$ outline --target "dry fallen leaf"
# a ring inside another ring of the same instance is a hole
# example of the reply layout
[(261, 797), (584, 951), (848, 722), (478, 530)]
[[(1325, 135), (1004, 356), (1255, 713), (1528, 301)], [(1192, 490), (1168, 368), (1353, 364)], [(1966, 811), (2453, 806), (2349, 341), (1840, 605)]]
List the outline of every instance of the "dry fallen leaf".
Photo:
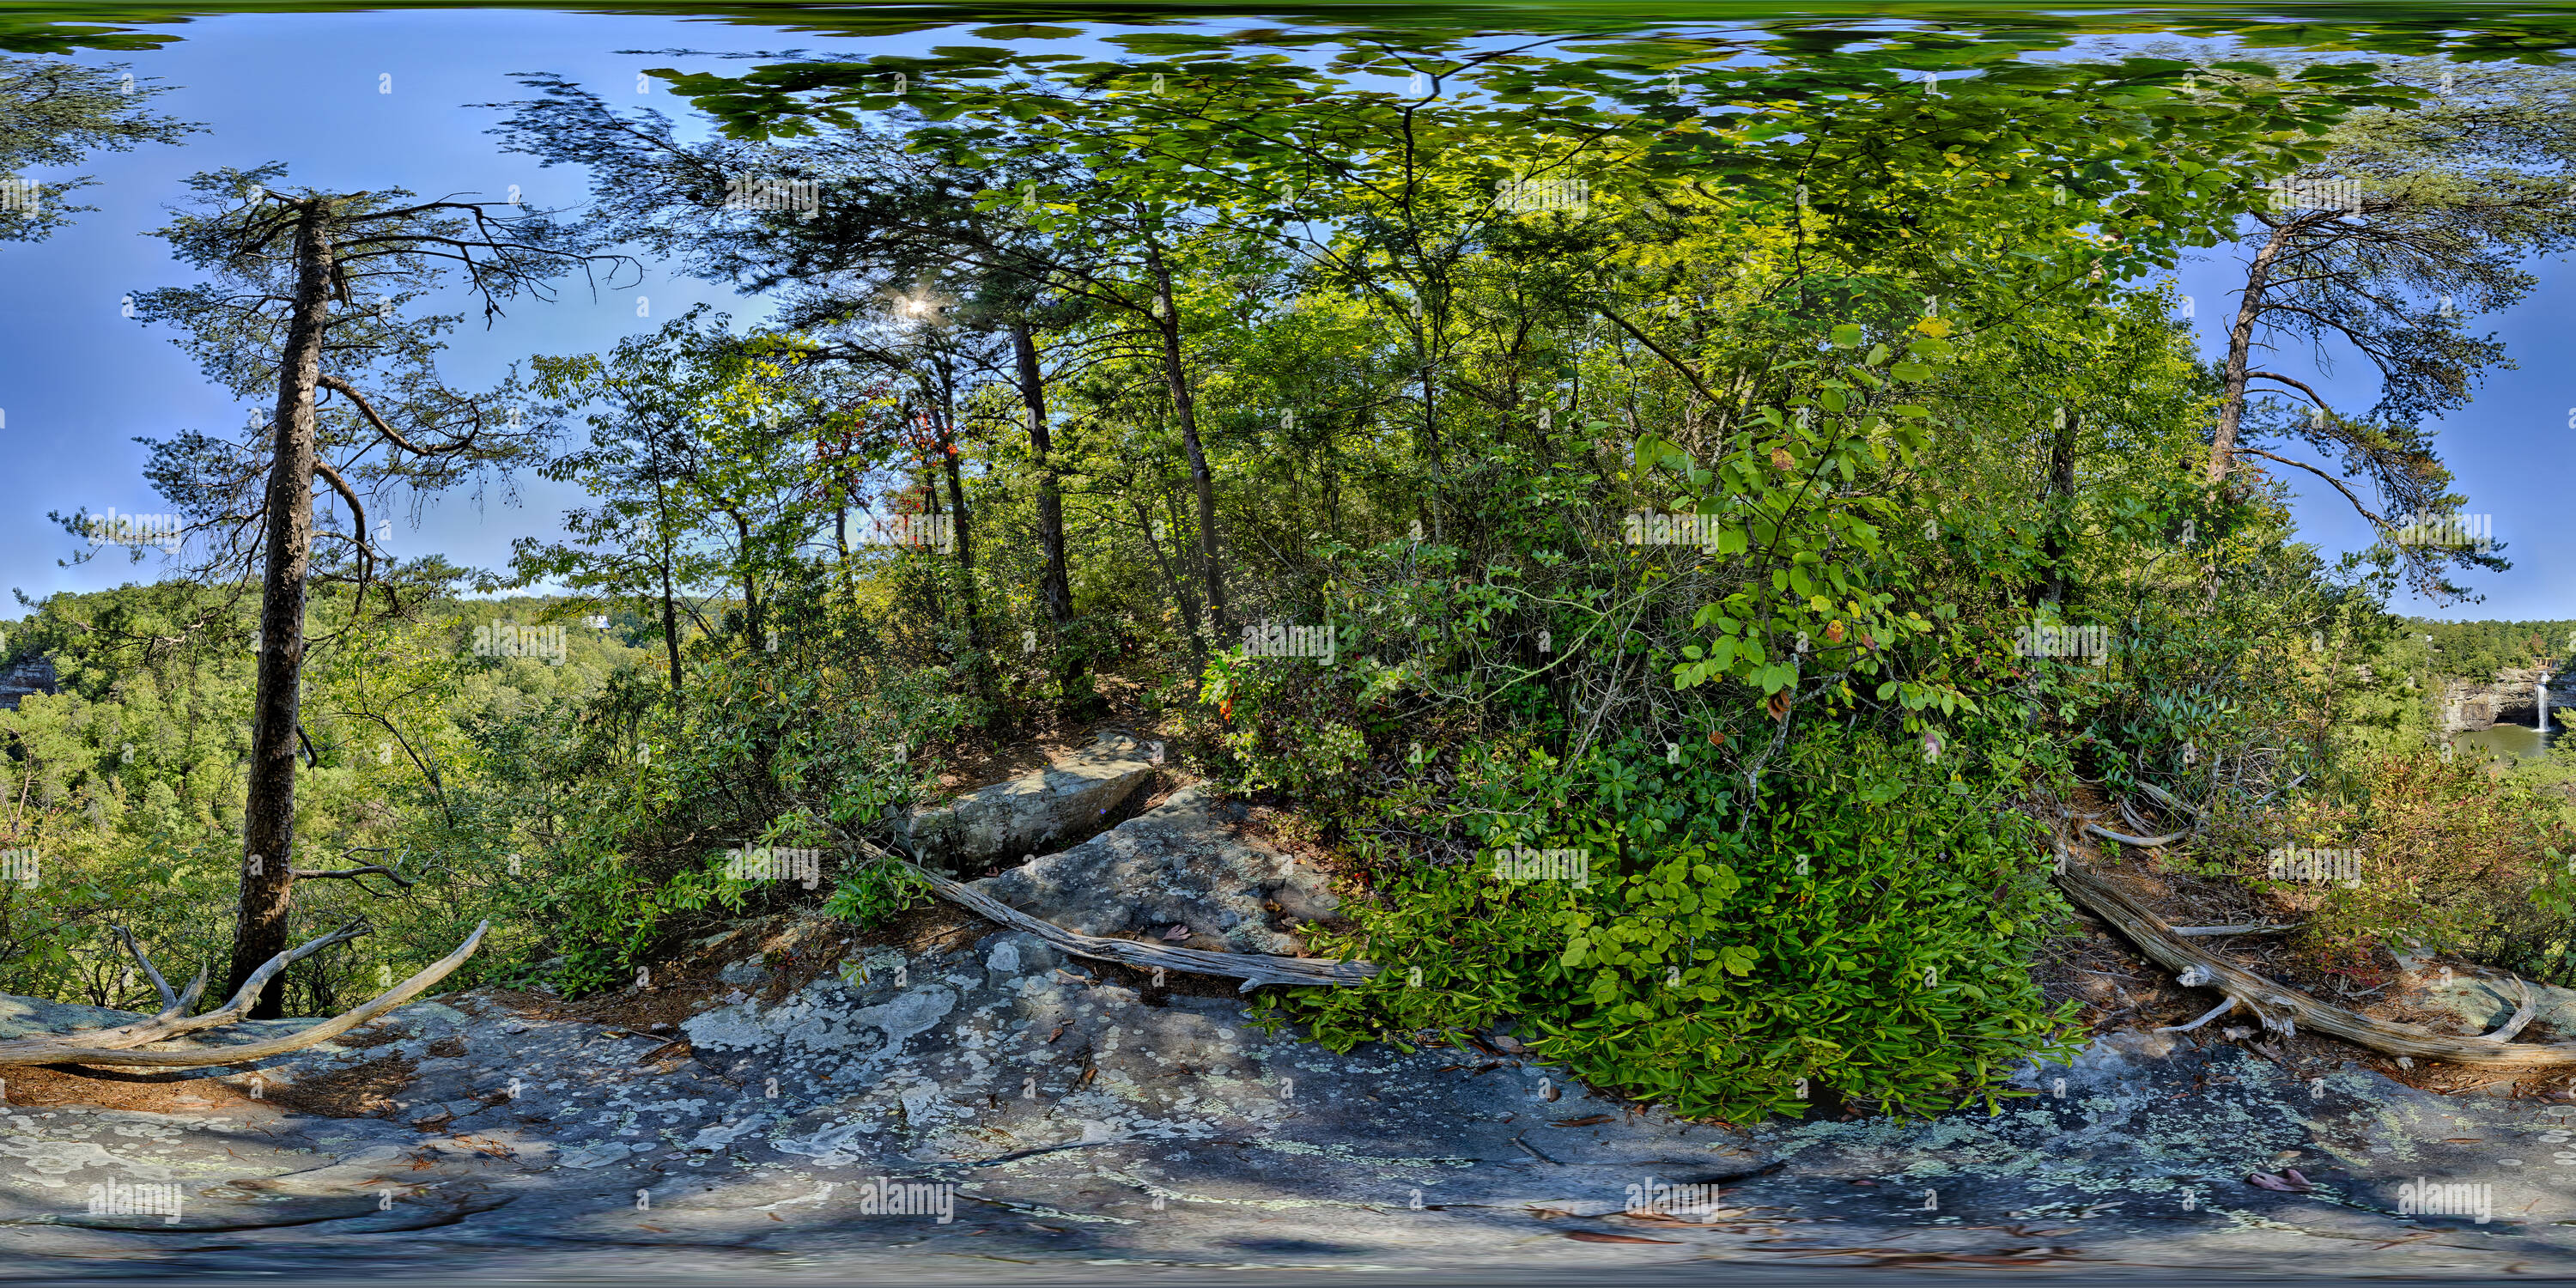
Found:
[(1579, 1127), (1614, 1121), (1616, 1116), (1603, 1112), (1565, 1120), (1555, 1120), (1553, 1125), (1564, 1127)]
[(1567, 1231), (1564, 1237), (1578, 1241), (1608, 1243), (1658, 1244), (1675, 1244), (1679, 1241), (1657, 1239), (1640, 1236), (1581, 1230)]
[(1163, 939), (1173, 941), (1185, 941), (1192, 937), (1192, 933), (1186, 926), (1175, 924), (1166, 930), (1162, 935)]
[(670, 1232), (668, 1229), (650, 1224), (640, 1223), (638, 1228), (659, 1233), (666, 1233)]

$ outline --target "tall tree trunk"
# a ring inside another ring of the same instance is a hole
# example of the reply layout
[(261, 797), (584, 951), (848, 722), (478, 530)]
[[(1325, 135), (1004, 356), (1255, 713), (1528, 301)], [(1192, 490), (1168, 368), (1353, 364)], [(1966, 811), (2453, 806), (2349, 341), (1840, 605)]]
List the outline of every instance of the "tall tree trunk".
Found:
[(665, 461), (657, 441), (654, 454), (654, 480), (656, 495), (656, 535), (659, 547), (659, 569), (661, 584), (661, 605), (674, 715), (681, 713), (683, 701), (680, 650), (677, 634), (676, 603), (673, 576), (674, 555), (666, 487), (663, 478)]
[(680, 710), (682, 701), (680, 658), (677, 630), (675, 598), (672, 576), (672, 559), (666, 542), (660, 562), (662, 621), (664, 627), (669, 675), (675, 714)]
[(2225, 365), (2223, 397), (2207, 469), (2207, 482), (2214, 488), (2225, 481), (2232, 467), (2249, 376), (2251, 346), (2256, 323), (2265, 306), (2264, 297), (2275, 261), (2300, 223), (2293, 218), (2276, 228), (2250, 264), (2237, 315), (2231, 328)]
[(1060, 693), (1070, 696), (1081, 680), (1084, 661), (1068, 639), (1073, 620), (1059, 475), (1052, 456), (1051, 434), (1047, 420), (1043, 377), (1030, 323), (1021, 319), (1011, 325), (1018, 381), (1028, 420), (1028, 430), (1038, 466), (1037, 508), (1044, 560), (1041, 582), (1041, 599), (1055, 635), (1056, 673)]
[(986, 656), (987, 646), (980, 610), (980, 596), (977, 587), (969, 510), (962, 489), (962, 481), (954, 439), (954, 421), (945, 413), (954, 409), (952, 400), (944, 407), (938, 423), (938, 443), (942, 469), (950, 498), (959, 562), (962, 571), (971, 644), (980, 659)]
[[(312, 484), (317, 456), (315, 397), (334, 258), (328, 201), (317, 197), (303, 204), (296, 232), (296, 285), (284, 348), (274, 420), (273, 458), (266, 489), (266, 548), (251, 746), (244, 814), (244, 867), (227, 992), (237, 991), (266, 961), (291, 947), (289, 919), (293, 879), (296, 737), (300, 712), (300, 672), (304, 651), (303, 618), (308, 591), (313, 524)], [(283, 1014), (283, 981), (272, 981), (253, 1004), (249, 1018), (276, 1018)]]
[(2067, 582), (2065, 561), (2070, 541), (2069, 529), (2072, 521), (2077, 417), (2061, 408), (2051, 441), (2048, 478), (2042, 493), (2046, 524), (2042, 550), (2043, 561), (2049, 570), (2044, 586), (2033, 588), (2034, 602), (2043, 598), (2051, 604), (2063, 604)]
[(737, 511), (727, 510), (727, 514), (737, 525), (739, 555), (738, 564), (745, 601), (745, 621), (746, 637), (751, 650), (757, 652), (765, 647), (762, 609), (757, 594), (751, 530), (746, 517)]
[[(929, 600), (928, 620), (938, 623), (941, 629), (934, 653), (947, 658), (948, 643), (944, 633), (947, 626), (946, 607), (949, 597), (948, 573), (943, 566), (933, 563), (931, 574), (919, 582)], [(928, 516), (935, 534), (938, 519), (948, 513), (941, 508), (935, 470), (925, 458), (918, 481), (917, 514)], [(908, 488), (905, 496), (914, 495)]]
[(1172, 295), (1169, 269), (1159, 249), (1148, 242), (1147, 256), (1160, 308), (1158, 320), (1165, 373), (1178, 420), (1196, 494), (1200, 552), (1210, 619), (1220, 639), (1231, 634), (1220, 565), (1220, 545), (1215, 518), (1212, 480), (1196, 425), (1193, 394), (1182, 359), (1177, 308)]

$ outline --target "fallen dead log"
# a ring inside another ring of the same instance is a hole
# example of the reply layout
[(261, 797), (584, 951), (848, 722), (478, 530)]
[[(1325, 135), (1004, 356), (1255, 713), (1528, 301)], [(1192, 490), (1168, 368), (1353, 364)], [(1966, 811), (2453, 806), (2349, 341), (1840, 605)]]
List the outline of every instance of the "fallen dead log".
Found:
[(1017, 910), (975, 890), (872, 846), (881, 862), (893, 863), (925, 881), (937, 895), (998, 923), (1031, 933), (1075, 955), (1138, 967), (1243, 979), (1239, 992), (1264, 984), (1300, 986), (1355, 986), (1369, 981), (1381, 968), (1367, 961), (1336, 962), (1255, 954), (1220, 953), (1080, 934)]
[(2576, 1043), (2525, 1044), (2508, 1041), (2530, 1021), (2535, 1010), (2527, 985), (2520, 981), (2523, 1002), (2516, 1016), (2489, 1036), (2447, 1036), (2413, 1025), (2378, 1020), (2315, 999), (2264, 978), (2186, 942), (2155, 913), (2097, 875), (2068, 862), (2055, 873), (2058, 883), (2074, 901), (2115, 927), (2153, 961), (2175, 972), (2182, 985), (2216, 989), (2228, 998), (2221, 1006), (2191, 1023), (2171, 1027), (2170, 1031), (2188, 1031), (2237, 1008), (2252, 1012), (2268, 1030), (2291, 1036), (2302, 1026), (2387, 1054), (2486, 1068), (2529, 1068), (2576, 1065)]
[(206, 979), (203, 969), (183, 996), (174, 999), (146, 960), (146, 969), (170, 1005), (150, 1019), (110, 1029), (0, 1043), (0, 1067), (60, 1064), (83, 1064), (162, 1068), (205, 1068), (246, 1063), (315, 1045), (367, 1022), (420, 994), (472, 956), (489, 925), (483, 921), (458, 949), (363, 1006), (281, 1038), (239, 1045), (152, 1052), (129, 1049), (232, 1023), (246, 1015), (264, 986), (293, 962), (368, 931), (360, 918), (301, 946), (273, 957), (251, 976), (222, 1008), (191, 1018), (184, 1014), (202, 990)]

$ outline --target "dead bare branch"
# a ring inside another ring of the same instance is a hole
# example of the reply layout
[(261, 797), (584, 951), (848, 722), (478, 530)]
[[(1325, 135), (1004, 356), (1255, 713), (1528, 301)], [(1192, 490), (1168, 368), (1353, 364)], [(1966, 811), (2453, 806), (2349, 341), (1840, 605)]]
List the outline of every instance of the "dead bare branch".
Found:
[[(2386, 1054), (2490, 1068), (2528, 1068), (2576, 1065), (2576, 1043), (2519, 1044), (2488, 1037), (2460, 1037), (2435, 1034), (2418, 1026), (2382, 1021), (2316, 1000), (2184, 942), (2158, 915), (2097, 875), (2070, 863), (2055, 878), (2072, 900), (2116, 927), (2152, 960), (2176, 972), (2185, 986), (2215, 988), (2227, 994), (2228, 1003), (2190, 1028), (2239, 1005), (2256, 1013), (2266, 1028), (2289, 1035), (2302, 1025)], [(2496, 1033), (2509, 1038), (2527, 1021), (2519, 1015)]]
[(2113, 831), (2088, 821), (2085, 826), (2087, 830), (2129, 846), (2148, 848), (2170, 844), (2187, 836), (2192, 829), (2188, 828), (2160, 837), (2141, 838)]
[(179, 1005), (179, 996), (170, 986), (140, 947), (127, 927), (120, 925), (115, 929), (129, 951), (135, 958), (154, 986), (165, 1011)]
[[(315, 1045), (365, 1023), (413, 998), (456, 969), (475, 952), (490, 923), (484, 921), (458, 949), (363, 1006), (280, 1039), (229, 1046), (157, 1052), (137, 1052), (114, 1047), (68, 1045), (71, 1041), (100, 1038), (102, 1034), (70, 1034), (42, 1040), (0, 1044), (0, 1066), (69, 1063), (161, 1068), (198, 1068), (244, 1064)], [(135, 1045), (231, 1022), (247, 1012), (260, 987), (293, 960), (359, 933), (360, 922), (353, 922), (330, 935), (271, 959), (222, 1010), (171, 1026), (169, 1032), (145, 1036)]]
[(371, 864), (349, 869), (329, 870), (295, 870), (292, 875), (298, 879), (319, 878), (356, 878), (369, 875), (381, 875), (393, 881), (399, 886), (408, 888), (416, 884), (417, 878), (407, 877), (391, 868), (380, 864)]

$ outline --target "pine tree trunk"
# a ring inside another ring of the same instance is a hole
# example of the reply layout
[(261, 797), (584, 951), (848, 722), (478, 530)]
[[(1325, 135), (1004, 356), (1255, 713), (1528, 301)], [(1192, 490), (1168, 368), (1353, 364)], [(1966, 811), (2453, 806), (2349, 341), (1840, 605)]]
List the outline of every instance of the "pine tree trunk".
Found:
[[(316, 198), (303, 206), (296, 233), (296, 283), (283, 354), (274, 422), (273, 457), (266, 488), (265, 561), (250, 757), (244, 813), (244, 866), (232, 956), (225, 992), (237, 991), (267, 960), (290, 949), (297, 733), (300, 713), (300, 682), (313, 527), (312, 486), (318, 450), (315, 399), (334, 258), (327, 202)], [(251, 1019), (283, 1015), (283, 982), (272, 981), (248, 1012)]]
[(2232, 467), (2249, 377), (2251, 345), (2274, 264), (2299, 222), (2291, 220), (2276, 228), (2250, 264), (2237, 316), (2231, 328), (2224, 370), (2224, 391), (2207, 470), (2207, 481), (2213, 488), (2225, 481)]
[(661, 604), (674, 714), (679, 715), (683, 705), (680, 647), (678, 639), (673, 571), (673, 546), (666, 488), (663, 479), (664, 459), (657, 441), (654, 454), (656, 501), (656, 534), (659, 545), (659, 569), (661, 584)]

